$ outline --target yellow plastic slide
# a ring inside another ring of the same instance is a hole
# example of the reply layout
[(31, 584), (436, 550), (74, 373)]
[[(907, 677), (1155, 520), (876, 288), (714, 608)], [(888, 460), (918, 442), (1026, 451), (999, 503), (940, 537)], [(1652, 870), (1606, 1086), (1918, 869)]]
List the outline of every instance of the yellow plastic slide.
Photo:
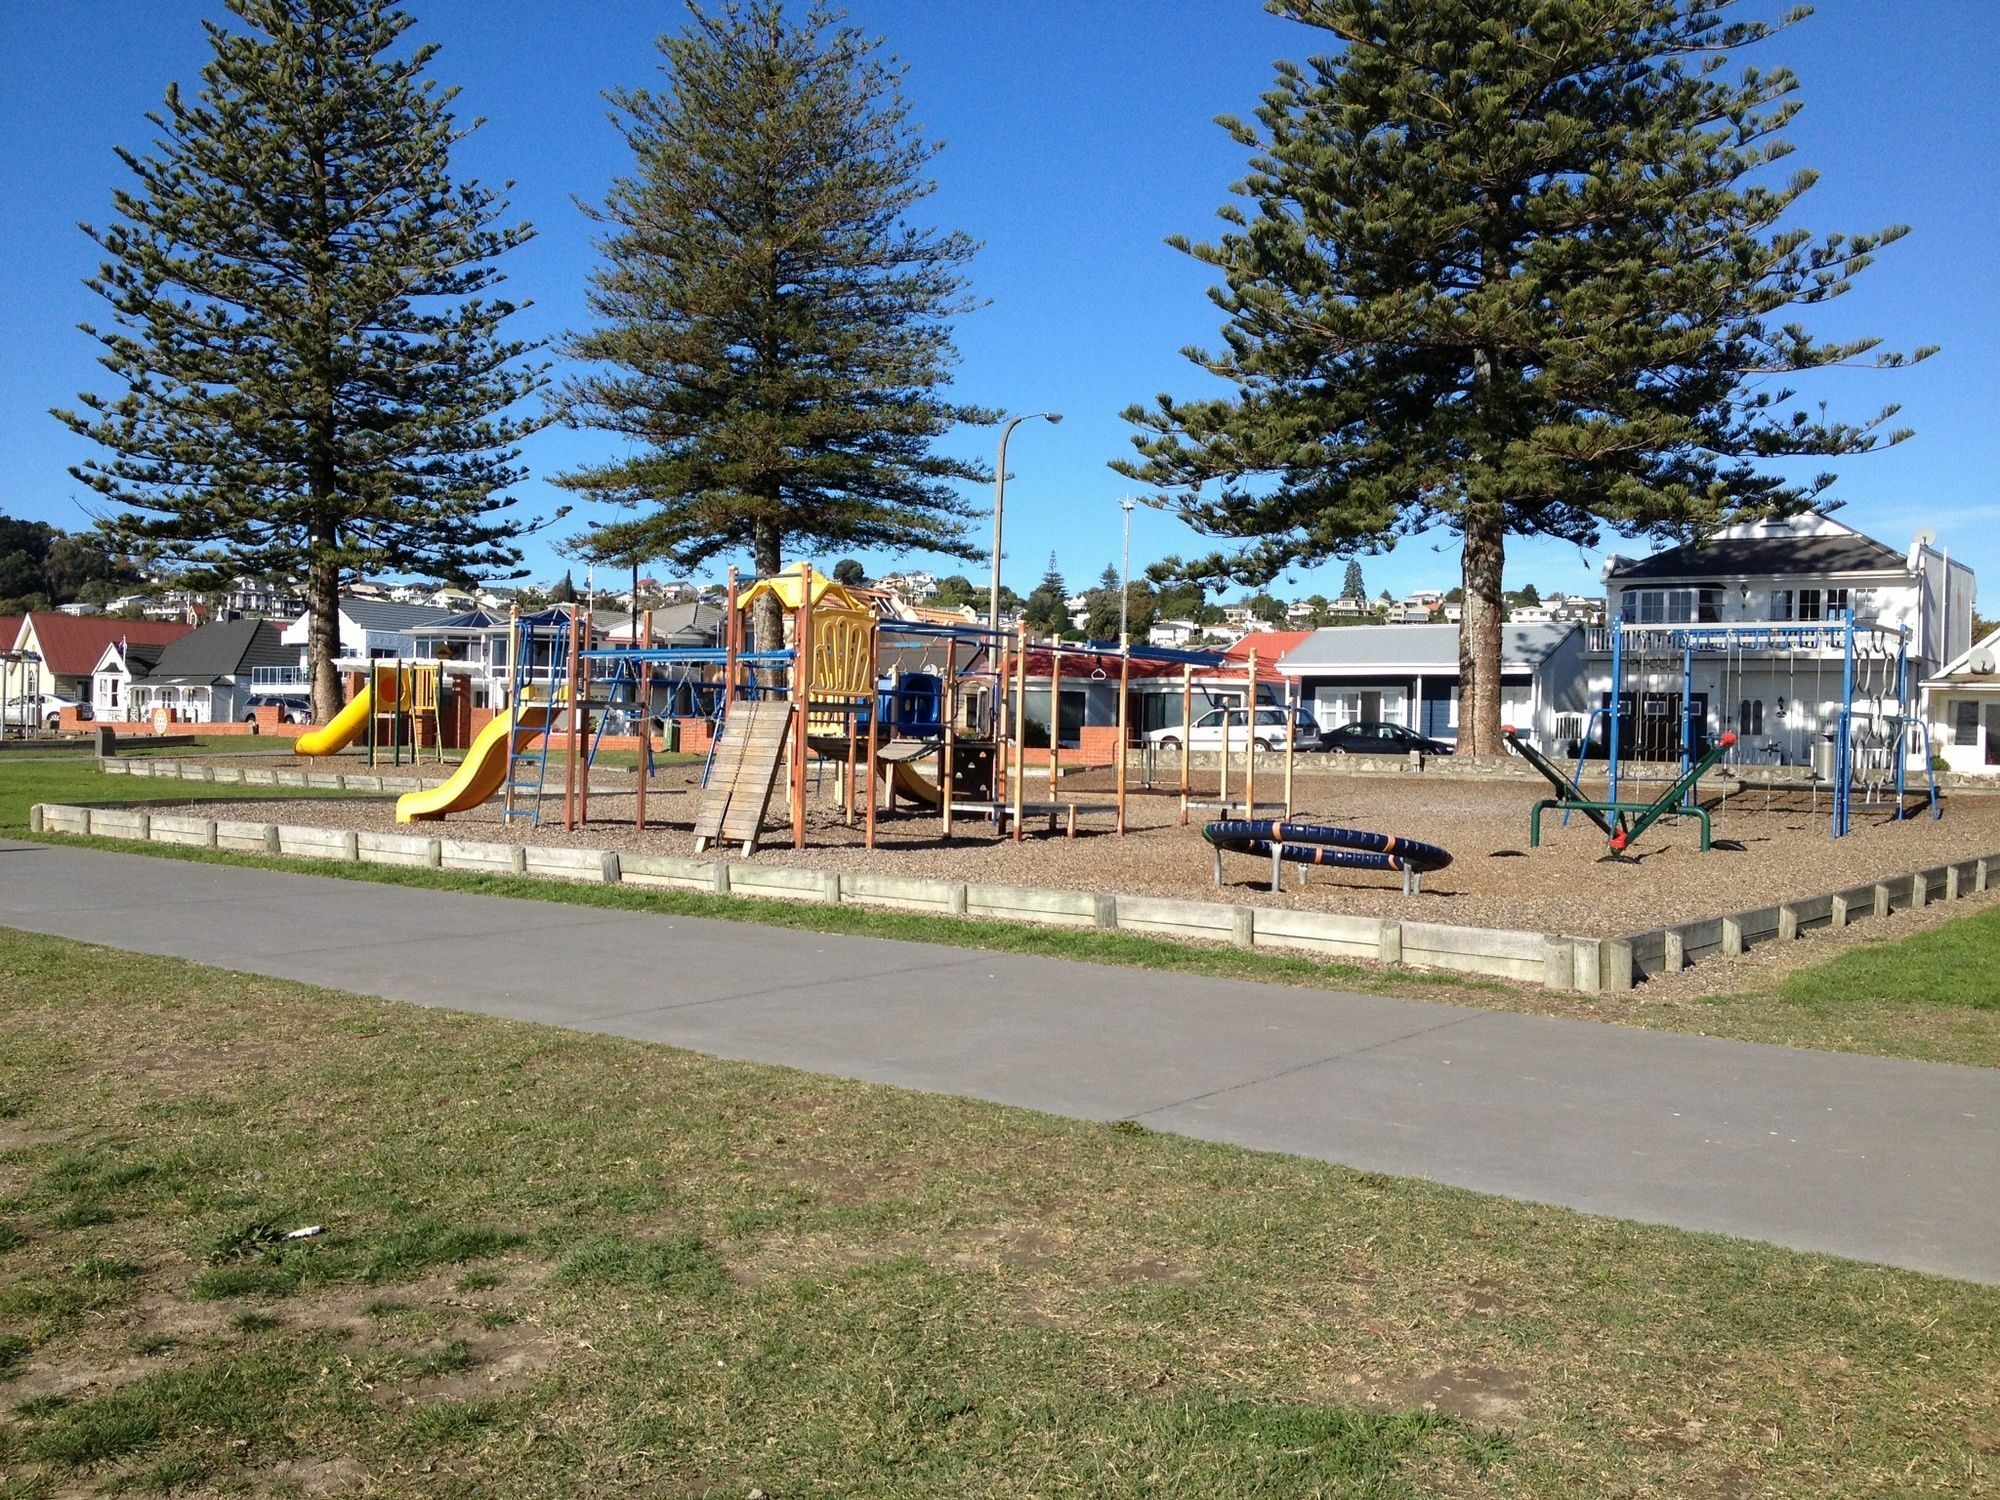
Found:
[(936, 807), (941, 804), (941, 792), (938, 784), (928, 779), (909, 761), (890, 762), (892, 784), (897, 794), (921, 805)]
[(369, 716), (373, 709), (373, 696), (370, 687), (365, 686), (345, 706), (330, 723), (300, 736), (295, 742), (296, 753), (307, 756), (323, 756), (337, 753), (366, 732)]
[[(509, 742), (514, 730), (515, 714), (503, 712), (481, 730), (452, 776), (438, 787), (408, 793), (397, 799), (396, 822), (430, 821), (477, 806), (495, 795), (505, 783), (510, 754)], [(519, 710), (521, 732), (530, 739), (546, 731), (549, 723), (550, 705), (529, 703)]]

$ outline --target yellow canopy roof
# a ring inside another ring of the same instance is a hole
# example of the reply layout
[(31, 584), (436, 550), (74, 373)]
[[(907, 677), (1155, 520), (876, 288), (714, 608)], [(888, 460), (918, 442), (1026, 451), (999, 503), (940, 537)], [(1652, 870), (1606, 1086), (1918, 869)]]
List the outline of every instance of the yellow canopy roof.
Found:
[(772, 577), (759, 580), (738, 596), (738, 606), (746, 608), (764, 593), (774, 594), (786, 610), (796, 609), (800, 603), (802, 586), (810, 588), (809, 599), (814, 607), (843, 608), (872, 613), (868, 600), (807, 565), (804, 572), (794, 568)]

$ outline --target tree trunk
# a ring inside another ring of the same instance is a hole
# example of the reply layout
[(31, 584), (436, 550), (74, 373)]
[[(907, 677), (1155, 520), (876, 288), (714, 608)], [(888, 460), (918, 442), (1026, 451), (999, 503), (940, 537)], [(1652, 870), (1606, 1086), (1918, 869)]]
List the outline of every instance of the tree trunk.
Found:
[(1500, 756), (1507, 752), (1501, 733), (1501, 635), (1504, 612), (1503, 585), (1505, 514), (1498, 502), (1468, 502), (1462, 521), (1462, 571), (1463, 609), (1459, 647), (1461, 691), (1458, 754), (1477, 756)]
[(338, 594), (339, 570), (335, 562), (315, 560), (307, 569), (306, 598), (308, 613), (308, 662), (314, 723), (326, 724), (340, 711), (344, 695), (335, 663), (340, 651)]
[[(777, 598), (767, 592), (756, 601), (754, 617), (755, 647), (760, 652), (784, 650), (783, 628), (784, 612)], [(759, 578), (776, 578), (782, 570), (782, 537), (776, 526), (769, 523), (758, 523), (753, 530), (753, 562)]]

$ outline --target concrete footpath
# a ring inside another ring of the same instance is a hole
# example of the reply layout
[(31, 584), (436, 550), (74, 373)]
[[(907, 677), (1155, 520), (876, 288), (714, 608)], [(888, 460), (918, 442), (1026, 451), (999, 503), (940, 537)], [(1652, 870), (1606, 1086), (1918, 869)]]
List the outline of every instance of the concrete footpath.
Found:
[(1726, 1234), (2000, 1284), (2000, 1071), (1820, 1053), (1429, 1004), (686, 918), (406, 888), (0, 840), (0, 925), (422, 1004), (444, 1006), (1102, 1120), (1135, 1119), (1152, 1127), (1605, 1214)]

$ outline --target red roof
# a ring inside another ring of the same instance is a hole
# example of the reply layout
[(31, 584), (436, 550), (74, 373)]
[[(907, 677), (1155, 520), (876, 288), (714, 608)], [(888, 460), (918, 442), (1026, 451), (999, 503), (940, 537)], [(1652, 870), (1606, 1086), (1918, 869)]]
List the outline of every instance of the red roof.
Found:
[(16, 616), (0, 616), (0, 651), (13, 649), (24, 617)]
[(136, 620), (99, 616), (74, 617), (57, 612), (36, 612), (27, 617), (32, 624), (42, 657), (52, 676), (83, 676), (91, 674), (107, 646), (122, 639), (134, 644), (165, 645), (191, 632), (194, 627), (182, 622)]
[(1311, 630), (1299, 631), (1271, 631), (1251, 632), (1230, 645), (1223, 653), (1225, 659), (1246, 662), (1253, 649), (1260, 667), (1275, 666), (1282, 657), (1298, 646), (1313, 634)]

